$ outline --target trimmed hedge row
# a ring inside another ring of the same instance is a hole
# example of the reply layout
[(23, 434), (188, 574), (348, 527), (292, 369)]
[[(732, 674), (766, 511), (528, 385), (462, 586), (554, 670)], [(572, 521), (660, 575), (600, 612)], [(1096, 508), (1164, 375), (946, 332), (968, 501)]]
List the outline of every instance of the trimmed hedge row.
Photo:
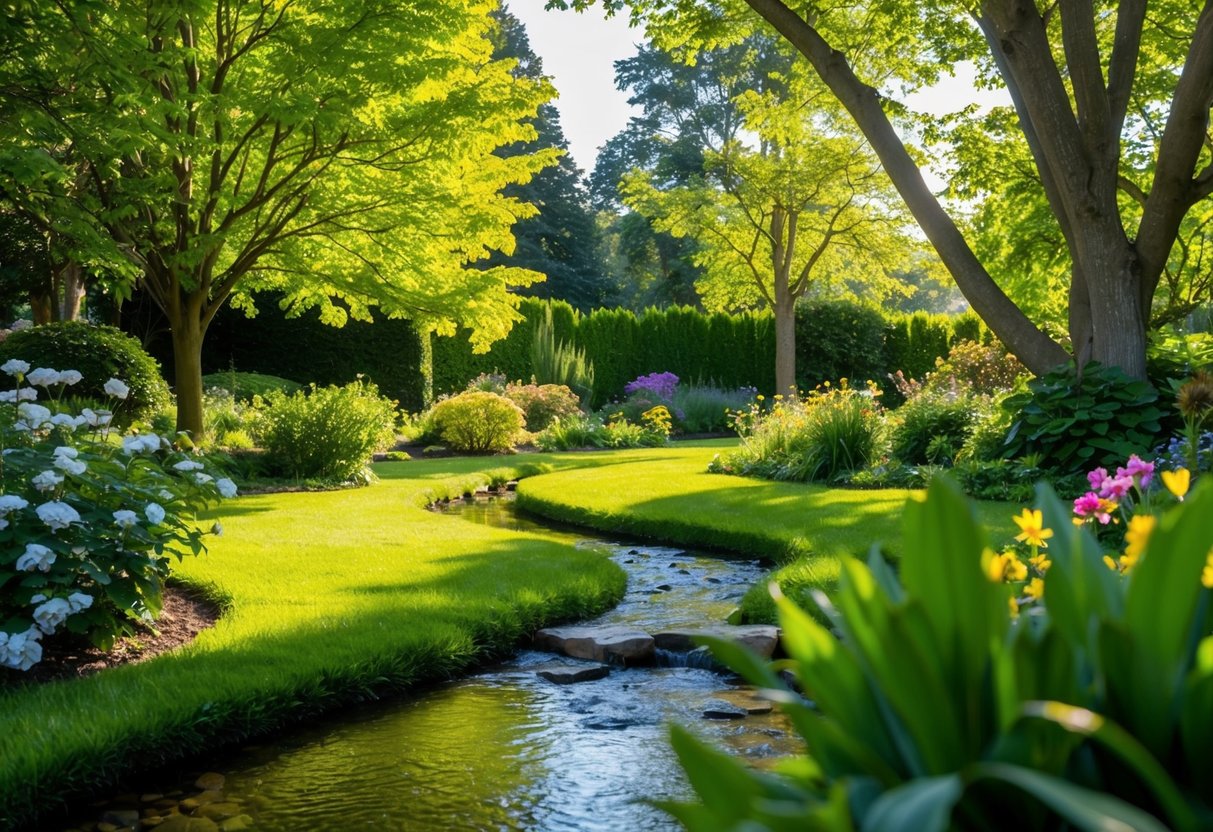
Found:
[[(239, 371), (269, 374), (306, 384), (341, 385), (354, 381), (359, 375), (379, 386), (380, 393), (410, 411), (422, 410), (432, 402), (432, 366), (430, 337), (421, 337), (408, 321), (377, 316), (374, 323), (350, 321), (341, 329), (320, 323), (318, 312), (314, 309), (289, 319), (275, 300), (267, 296), (258, 298), (258, 314), (250, 320), (243, 312), (226, 307), (218, 313), (204, 339), (202, 361), (204, 373), (223, 372), (233, 367)], [(164, 366), (172, 367), (171, 359)]]
[[(535, 325), (550, 302), (558, 340), (574, 340), (596, 367), (593, 403), (596, 407), (622, 395), (624, 384), (645, 373), (671, 371), (684, 380), (710, 382), (726, 388), (752, 386), (767, 394), (774, 389), (774, 326), (769, 313), (707, 314), (690, 307), (653, 308), (639, 314), (624, 309), (599, 309), (582, 316), (565, 302), (524, 299), (519, 309), (526, 319), (486, 354), (473, 355), (466, 333), (434, 340), (434, 393), (457, 393), (480, 373), (500, 372), (510, 379), (528, 380), (531, 376), (530, 347)], [(799, 383), (805, 389), (843, 377), (859, 380), (873, 379), (892, 392), (886, 375), (901, 368), (907, 377), (922, 378), (957, 339), (977, 340), (990, 337), (975, 315), (948, 316), (923, 313), (885, 315), (875, 309), (845, 300), (802, 303), (797, 308), (797, 366)]]

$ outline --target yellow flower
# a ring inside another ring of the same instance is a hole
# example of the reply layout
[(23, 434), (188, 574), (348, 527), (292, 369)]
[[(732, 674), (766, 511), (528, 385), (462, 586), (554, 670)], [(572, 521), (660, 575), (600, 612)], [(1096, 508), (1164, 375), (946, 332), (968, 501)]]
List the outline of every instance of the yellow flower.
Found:
[(1021, 516), (1012, 518), (1022, 531), (1014, 538), (1019, 541), (1026, 542), (1030, 545), (1043, 548), (1047, 547), (1046, 540), (1053, 536), (1053, 530), (1043, 528), (1042, 512), (1038, 510), (1031, 510), (1024, 508)]
[(1181, 468), (1174, 471), (1161, 471), (1161, 477), (1166, 488), (1181, 502), (1189, 490), (1191, 478), (1190, 473), (1187, 469)]
[(765, 396), (764, 396), (760, 394), (756, 396), (756, 401), (761, 402), (765, 400)]
[(1203, 569), (1201, 579), (1202, 585), (1207, 588), (1213, 589), (1213, 548), (1211, 548), (1206, 560), (1206, 564)]
[(1109, 555), (1103, 555), (1103, 561), (1108, 568), (1113, 571), (1120, 571), (1117, 562)]
[(1005, 555), (1008, 559), (1006, 570), (1007, 579), (1011, 581), (1022, 581), (1027, 579), (1028, 573), (1027, 567), (1013, 554)]
[(1128, 574), (1136, 565), (1139, 559), (1139, 555), (1127, 553), (1119, 558), (1119, 567), (1121, 574)]
[(1041, 573), (1047, 572), (1051, 565), (1051, 562), (1045, 554), (1039, 554), (1029, 559), (1030, 564)]
[(986, 575), (992, 582), (1001, 582), (1005, 580), (1016, 581), (1026, 580), (1027, 574), (1027, 567), (1012, 553), (995, 554), (988, 548), (983, 554), (983, 558)]
[(1140, 557), (1156, 524), (1156, 519), (1153, 515), (1137, 514), (1130, 519), (1125, 535), (1126, 549), (1126, 557), (1131, 558), (1133, 563)]
[(1013, 597), (1008, 598), (1008, 603), (1010, 615), (1013, 620), (1018, 618), (1019, 614), (1019, 605), (1017, 599)]
[(1034, 577), (1023, 590), (1027, 595), (1037, 601), (1044, 596), (1045, 585), (1044, 581), (1038, 577)]

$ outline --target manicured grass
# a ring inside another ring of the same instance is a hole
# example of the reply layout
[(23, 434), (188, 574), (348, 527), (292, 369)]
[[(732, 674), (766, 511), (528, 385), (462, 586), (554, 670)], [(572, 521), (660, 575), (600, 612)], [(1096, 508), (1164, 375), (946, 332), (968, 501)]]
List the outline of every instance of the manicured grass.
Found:
[(0, 828), (27, 822), (66, 797), (87, 792), (123, 773), (259, 734), (338, 705), (455, 676), (492, 654), (506, 652), (538, 625), (590, 616), (616, 603), (625, 586), (623, 572), (597, 552), (574, 549), (558, 536), (500, 530), (425, 511), (423, 505), (435, 498), (460, 493), (488, 480), (514, 477), (524, 465), (504, 467), (502, 458), (398, 463), (381, 466), (383, 481), (369, 488), (323, 493), (281, 494), (241, 497), (222, 512), (225, 536), (212, 542), (210, 553), (179, 566), (177, 578), (219, 600), (227, 610), (217, 626), (180, 651), (83, 679), (0, 691)]
[[(561, 471), (524, 480), (519, 487), (519, 507), (551, 518), (593, 528), (688, 546), (713, 548), (769, 558), (784, 565), (771, 575), (792, 598), (816, 587), (829, 591), (838, 578), (838, 555), (866, 555), (875, 543), (894, 559), (899, 553), (902, 507), (913, 492), (905, 490), (843, 490), (816, 485), (768, 481), (705, 473), (711, 458), (726, 442), (709, 442), (660, 450), (660, 458), (641, 459), (631, 464)], [(773, 622), (775, 612), (765, 585), (752, 587), (741, 604), (744, 621)], [(1010, 521), (1015, 507), (1002, 503), (979, 503), (976, 510), (988, 530), (1007, 530), (1005, 544), (1014, 528)]]

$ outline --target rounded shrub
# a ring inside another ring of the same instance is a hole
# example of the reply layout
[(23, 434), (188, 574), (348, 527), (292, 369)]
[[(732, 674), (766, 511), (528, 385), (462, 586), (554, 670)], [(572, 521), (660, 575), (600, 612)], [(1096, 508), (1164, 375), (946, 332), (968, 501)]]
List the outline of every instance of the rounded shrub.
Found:
[(0, 343), (0, 363), (18, 357), (36, 368), (45, 367), (62, 371), (77, 370), (84, 378), (70, 389), (70, 396), (103, 400), (108, 399), (103, 385), (111, 378), (122, 379), (129, 388), (129, 394), (121, 407), (115, 408), (115, 421), (121, 424), (137, 418), (146, 418), (172, 401), (168, 387), (161, 374), (159, 363), (148, 354), (137, 340), (113, 327), (92, 325), (80, 320), (41, 325), (14, 332)]
[(469, 391), (437, 403), (432, 410), (433, 423), (445, 444), (453, 450), (472, 453), (489, 453), (508, 450), (512, 447), (515, 438), (524, 427), (525, 419), (523, 411), (515, 404), (505, 397), (487, 391)]
[(543, 430), (556, 420), (575, 415), (580, 412), (580, 398), (566, 385), (544, 384), (509, 384), (504, 387), (504, 396), (518, 406), (524, 413), (527, 431), (538, 432)]
[(950, 462), (964, 444), (977, 417), (975, 403), (966, 397), (951, 398), (925, 394), (910, 400), (894, 412), (891, 440), (891, 451), (897, 459), (912, 465), (936, 462)]
[(261, 444), (266, 453), (266, 466), (271, 472), (299, 479), (315, 479), (327, 481), (345, 481), (361, 476), (374, 452), (388, 448), (394, 442), (396, 418), (394, 402), (381, 396), (375, 384), (357, 381), (341, 387), (331, 386), (287, 394), (275, 390), (259, 402), (264, 416), (256, 423)]

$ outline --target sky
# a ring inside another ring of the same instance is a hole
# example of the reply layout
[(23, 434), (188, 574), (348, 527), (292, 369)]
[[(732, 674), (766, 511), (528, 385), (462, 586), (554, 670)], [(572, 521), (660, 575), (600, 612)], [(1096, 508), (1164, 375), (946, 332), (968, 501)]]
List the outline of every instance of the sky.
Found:
[[(570, 146), (570, 155), (587, 175), (592, 169), (600, 146), (625, 127), (630, 116), (640, 112), (626, 103), (626, 94), (616, 89), (614, 83), (614, 61), (636, 55), (636, 44), (644, 39), (643, 29), (629, 29), (626, 17), (604, 18), (601, 8), (596, 6), (582, 13), (544, 9), (547, 0), (508, 0), (508, 8), (525, 24), (532, 49), (542, 60), (545, 73), (551, 77), (559, 95), (555, 103), (561, 115), (561, 123)], [(1004, 91), (982, 91), (974, 88), (972, 66), (957, 65), (955, 77), (945, 77), (937, 86), (910, 96), (906, 103), (916, 109), (937, 114), (953, 111), (974, 102), (989, 104), (1010, 103)], [(927, 176), (934, 189), (943, 183), (936, 177)]]

